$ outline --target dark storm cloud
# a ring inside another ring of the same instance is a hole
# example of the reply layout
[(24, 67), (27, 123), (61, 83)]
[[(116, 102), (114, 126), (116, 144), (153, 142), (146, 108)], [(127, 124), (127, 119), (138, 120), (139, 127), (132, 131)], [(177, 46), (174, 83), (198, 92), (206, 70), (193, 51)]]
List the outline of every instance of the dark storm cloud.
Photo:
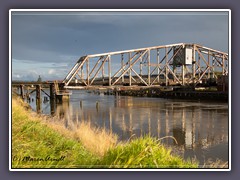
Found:
[[(14, 70), (23, 68), (24, 64), (32, 63), (36, 63), (36, 73), (41, 73), (39, 67), (46, 69), (46, 72), (54, 72), (50, 69), (62, 68), (60, 72), (67, 72), (77, 60), (81, 56), (91, 54), (130, 49), (159, 45), (171, 44), (183, 42), (190, 43), (197, 43), (218, 50), (228, 52), (228, 16), (226, 12), (210, 12), (206, 13), (202, 12), (179, 12), (175, 13), (163, 12), (94, 12), (66, 12), (62, 13), (54, 12), (15, 12), (12, 16), (12, 58), (16, 59), (18, 66), (15, 66)], [(58, 67), (58, 63), (65, 63), (67, 67)], [(48, 64), (40, 65), (39, 63), (55, 63), (55, 67)], [(59, 73), (59, 76), (64, 76), (66, 74)], [(56, 77), (56, 74), (50, 73), (52, 76)], [(18, 75), (22, 72), (18, 71)]]
[[(18, 59), (30, 59), (38, 61), (52, 61), (57, 62), (60, 60), (60, 56), (75, 56), (79, 57), (81, 54), (91, 52), (91, 48), (95, 45), (104, 46), (104, 40), (110, 40), (112, 35), (114, 36), (114, 25), (102, 22), (101, 23), (97, 22), (88, 22), (82, 20), (82, 17), (79, 18), (74, 16), (43, 16), (45, 15), (37, 16), (19, 16), (15, 15), (17, 16), (13, 16), (12, 27), (12, 36), (13, 42), (12, 44), (13, 58)], [(106, 34), (103, 36), (104, 32)], [(89, 49), (88, 51), (85, 49)]]
[(78, 56), (97, 52), (110, 51), (118, 49), (131, 48), (148, 45), (157, 45), (167, 43), (175, 43), (181, 41), (190, 41), (193, 39), (200, 42), (205, 39), (206, 46), (211, 43), (212, 40), (217, 34), (219, 39), (225, 37), (216, 31), (226, 33), (227, 27), (226, 20), (227, 16), (213, 15), (209, 16), (203, 15), (196, 15), (192, 16), (186, 15), (179, 16), (173, 15), (161, 15), (163, 16), (155, 15), (125, 15), (121, 16), (117, 15), (105, 16), (97, 16), (91, 15), (87, 16), (59, 15), (14, 15), (12, 22), (13, 56), (17, 59), (30, 59), (40, 61), (58, 61), (61, 55)]

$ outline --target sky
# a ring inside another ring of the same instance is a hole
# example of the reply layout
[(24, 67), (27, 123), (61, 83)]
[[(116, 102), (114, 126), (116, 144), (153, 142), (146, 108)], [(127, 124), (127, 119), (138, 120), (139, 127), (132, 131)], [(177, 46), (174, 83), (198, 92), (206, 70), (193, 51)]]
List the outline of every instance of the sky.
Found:
[(163, 45), (179, 43), (196, 43), (211, 48), (228, 53), (229, 29), (228, 12), (219, 11), (209, 12), (164, 12), (160, 11), (144, 12), (116, 12), (78, 11), (60, 12), (14, 11), (11, 16), (11, 44), (12, 80), (36, 81), (40, 74), (42, 80), (63, 80), (66, 75), (81, 56), (116, 51)]

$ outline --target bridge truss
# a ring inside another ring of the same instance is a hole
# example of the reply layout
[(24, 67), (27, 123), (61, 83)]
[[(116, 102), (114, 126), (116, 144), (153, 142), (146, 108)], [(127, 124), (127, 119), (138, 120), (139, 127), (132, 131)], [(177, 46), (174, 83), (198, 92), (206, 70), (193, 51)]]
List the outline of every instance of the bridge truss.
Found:
[(76, 86), (81, 86), (89, 87), (98, 85), (99, 86), (128, 86), (137, 85), (141, 86), (168, 85), (175, 85), (173, 84), (184, 85), (191, 84), (196, 85), (209, 78), (217, 78), (217, 75), (228, 75), (228, 54), (196, 44), (178, 43), (180, 44), (175, 44), (159, 46), (128, 50), (82, 56), (72, 68), (63, 81), (65, 87)]

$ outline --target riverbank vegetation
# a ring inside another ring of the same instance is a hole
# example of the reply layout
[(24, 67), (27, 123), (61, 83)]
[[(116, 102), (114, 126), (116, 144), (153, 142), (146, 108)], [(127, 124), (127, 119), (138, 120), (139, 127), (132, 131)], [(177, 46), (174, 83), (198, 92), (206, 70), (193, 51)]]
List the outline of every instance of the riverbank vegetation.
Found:
[(171, 150), (164, 147), (159, 140), (148, 137), (139, 138), (125, 143), (121, 143), (117, 141), (117, 136), (111, 133), (99, 129), (93, 128), (88, 123), (81, 123), (79, 127), (73, 130), (66, 129), (61, 122), (57, 122), (46, 116), (38, 115), (29, 108), (28, 105), (18, 98), (13, 96), (12, 103), (12, 168), (197, 168), (198, 166), (197, 162), (184, 161), (182, 158), (172, 154)]

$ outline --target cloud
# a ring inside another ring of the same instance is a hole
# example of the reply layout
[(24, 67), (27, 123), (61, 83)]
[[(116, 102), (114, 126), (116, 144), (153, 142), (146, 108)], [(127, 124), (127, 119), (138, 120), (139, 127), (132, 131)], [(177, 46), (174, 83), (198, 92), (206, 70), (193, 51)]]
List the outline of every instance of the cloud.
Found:
[(55, 74), (57, 72), (53, 69), (49, 69), (48, 72), (49, 75)]
[(32, 81), (36, 81), (38, 77), (39, 76), (37, 72), (33, 70), (29, 70), (28, 72), (23, 72), (19, 71), (18, 73), (13, 73), (12, 76), (12, 80), (19, 80)]
[(13, 71), (18, 73), (21, 77), (25, 77), (24, 72), (28, 72), (28, 69), (34, 69), (40, 74), (47, 74), (51, 78), (63, 78), (81, 56), (92, 54), (145, 47), (183, 42), (196, 43), (215, 49), (222, 51), (228, 51), (228, 17), (226, 13), (222, 12), (207, 12), (209, 13), (199, 12), (186, 13), (180, 12), (176, 13), (150, 12), (137, 12), (133, 13), (129, 12), (67, 12), (63, 13), (59, 12), (27, 12), (16, 12), (12, 17), (12, 43)]
[(13, 73), (12, 75), (12, 79), (18, 80), (22, 78), (23, 77), (19, 74)]

